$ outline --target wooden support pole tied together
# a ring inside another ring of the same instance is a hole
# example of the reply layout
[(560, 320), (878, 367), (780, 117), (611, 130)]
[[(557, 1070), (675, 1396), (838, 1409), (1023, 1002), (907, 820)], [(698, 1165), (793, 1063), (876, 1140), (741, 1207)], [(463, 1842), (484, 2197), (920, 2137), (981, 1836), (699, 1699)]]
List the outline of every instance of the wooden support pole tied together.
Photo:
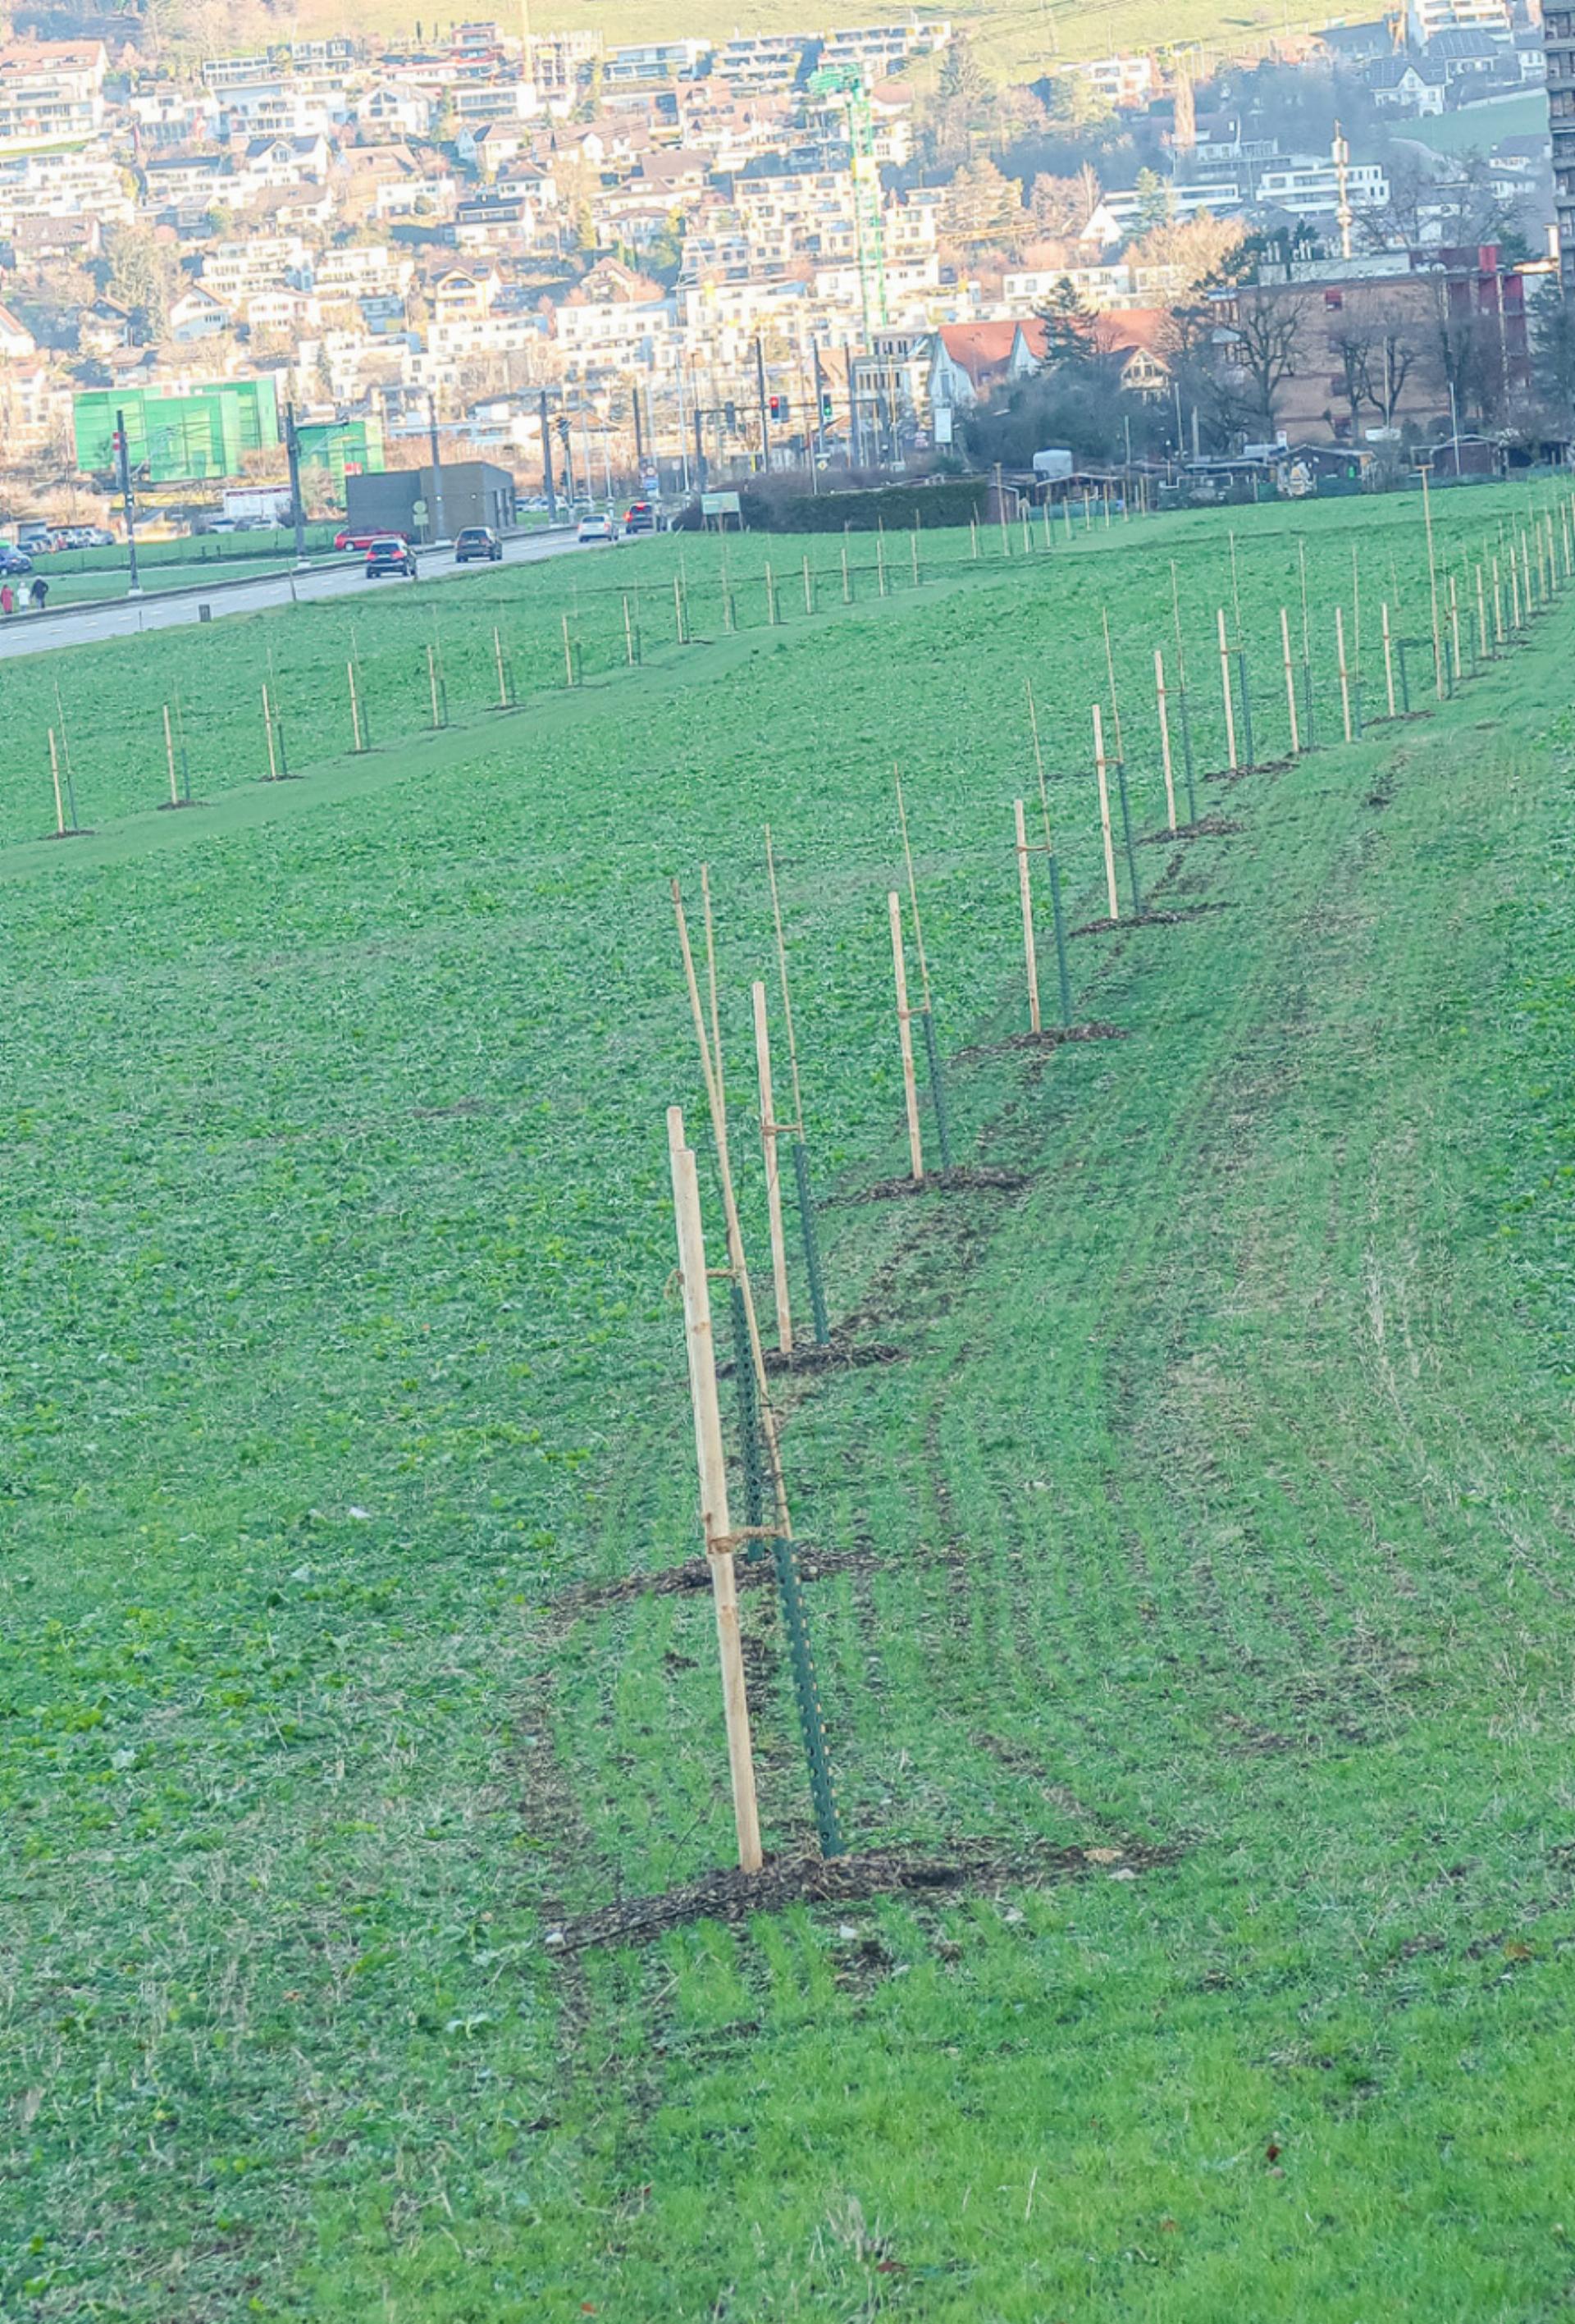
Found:
[(681, 1108), (668, 1109), (668, 1139), (699, 1484), (702, 1530), (710, 1565), (739, 1864), (746, 1874), (760, 1870), (763, 1862), (741, 1635), (708, 1285), (695, 1152), (686, 1144)]
[(1119, 918), (1119, 895), (1117, 890), (1101, 708), (1096, 704), (1091, 708), (1094, 749), (1110, 918), (1113, 922)]
[(1174, 835), (1177, 829), (1177, 820), (1163, 650), (1156, 648), (1154, 656), (1157, 715), (1162, 751), (1162, 761), (1169, 830)]
[(1218, 638), (1229, 769), (1233, 773), (1238, 770), (1238, 755), (1230, 653), (1224, 609), (1218, 608)]
[(1034, 927), (1029, 859), (1026, 833), (1023, 800), (1018, 799), (1014, 802), (1016, 840), (1031, 1031), (1037, 1036), (1042, 1028)]
[(911, 1032), (899, 893), (894, 890), (889, 892), (889, 912), (893, 956), (894, 977), (910, 1159), (911, 1174), (916, 1183), (922, 1181), (925, 1172)]
[(1290, 638), (1288, 610), (1283, 605), (1280, 610), (1284, 673), (1286, 695), (1291, 751), (1293, 756), (1299, 755), (1301, 748), (1295, 684)]
[(762, 1141), (778, 1346), (783, 1354), (791, 1354), (793, 1346), (790, 1299), (782, 1217), (778, 1139), (779, 1128), (775, 1116), (766, 991), (764, 982), (755, 981), (751, 986)]

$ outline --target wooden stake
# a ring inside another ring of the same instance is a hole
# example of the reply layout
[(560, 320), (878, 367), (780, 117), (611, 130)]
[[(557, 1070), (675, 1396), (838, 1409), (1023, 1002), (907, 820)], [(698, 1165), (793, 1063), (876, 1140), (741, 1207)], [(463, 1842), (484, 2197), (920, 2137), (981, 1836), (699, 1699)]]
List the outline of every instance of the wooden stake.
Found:
[(772, 1480), (778, 1535), (785, 1541), (792, 1537), (778, 1441), (731, 1169), (719, 1050), (714, 1053), (706, 1026), (678, 882), (673, 880), (672, 893), (692, 1018), (702, 1062), (725, 1214), (730, 1267), (742, 1300), (756, 1385), (757, 1409)]
[(1512, 626), (1514, 632), (1518, 633), (1523, 626), (1521, 589), (1516, 549), (1512, 541), (1508, 549), (1512, 616)]
[(426, 648), (428, 671), (431, 724), (434, 730), (438, 729), (441, 724), (435, 651), (433, 646), (429, 642)]
[(1154, 654), (1157, 712), (1162, 750), (1163, 772), (1167, 807), (1168, 826), (1173, 835), (1177, 828), (1173, 766), (1163, 653), (1156, 648)]
[(1458, 681), (1463, 678), (1463, 666), (1460, 613), (1455, 575), (1451, 573), (1449, 577), (1450, 617), (1455, 673)]
[(668, 1110), (669, 1155), (677, 1223), (703, 1532), (711, 1573), (739, 1864), (745, 1873), (760, 1871), (763, 1861), (738, 1610), (731, 1522), (695, 1156), (686, 1142), (681, 1108)]
[(1429, 567), (1432, 634), (1435, 665), (1435, 690), (1438, 700), (1444, 699), (1445, 685), (1436, 566), (1427, 466), (1421, 469), (1423, 502)]
[(1491, 559), (1496, 651), (1502, 650), (1506, 642), (1501, 576), (1499, 559), (1496, 556)]
[(765, 984), (757, 981), (751, 984), (764, 1163), (778, 1346), (785, 1355), (792, 1353), (793, 1342), (789, 1290), (783, 1230), (778, 1147), (778, 1127), (775, 1116)]
[(1108, 683), (1110, 698), (1116, 759), (1124, 764), (1124, 748), (1113, 662), (1108, 608), (1102, 608), (1102, 618)]
[[(625, 594), (622, 597), (622, 607), (626, 648), (626, 666), (633, 667), (635, 660), (632, 618), (629, 596)], [(500, 655), (500, 690), (502, 690), (502, 667)]]
[(1344, 739), (1348, 744), (1353, 740), (1350, 696), (1347, 664), (1343, 610), (1338, 605), (1335, 610), (1338, 661), (1343, 719)]
[(910, 559), (912, 586), (917, 587), (919, 581), (918, 534), (920, 530), (916, 513), (910, 535)]
[(1381, 625), (1386, 681), (1387, 715), (1391, 721), (1396, 717), (1396, 711), (1390, 613), (1388, 603), (1384, 601), (1381, 610)]
[(1475, 568), (1479, 657), (1484, 663), (1490, 658), (1482, 565), (1478, 562)]
[(274, 741), (273, 722), (267, 684), (262, 686), (262, 702), (264, 718), (271, 781), (278, 779), (278, 769)]
[(172, 729), (170, 709), (168, 704), (163, 706), (162, 714), (170, 806), (179, 807), (180, 802)]
[(1301, 749), (1296, 696), (1287, 609), (1282, 606), (1280, 613), (1285, 681), (1285, 685), (1292, 755), (1299, 755)]
[(1029, 860), (1026, 834), (1023, 801), (1018, 798), (1015, 803), (1015, 825), (1031, 1032), (1037, 1036), (1042, 1028), (1034, 927)]
[(66, 836), (66, 825), (55, 732), (52, 727), (48, 730), (49, 750), (52, 781), (57, 814), (57, 836)]
[[(566, 686), (572, 688), (575, 683), (573, 660), (566, 611), (561, 616), (562, 637), (566, 672)], [(678, 587), (675, 579), (675, 593)]]
[(717, 971), (716, 967), (713, 907), (707, 864), (702, 863), (700, 872), (706, 954), (710, 1016), (710, 1028), (714, 1075), (714, 1102), (719, 1117), (721, 1135), (725, 1139), (726, 1120), (725, 1080), (720, 1037)]
[(1110, 920), (1114, 922), (1119, 918), (1119, 897), (1117, 889), (1101, 713), (1097, 704), (1092, 706), (1092, 724), (1104, 859)]
[(843, 583), (843, 598), (844, 604), (850, 604), (852, 599), (846, 538), (844, 533), (841, 553), (842, 579)]
[(916, 893), (916, 886), (903, 793), (899, 771), (894, 764), (894, 778), (911, 908), (915, 922), (916, 947), (920, 971), (925, 1010), (931, 1009), (931, 996), (926, 957), (922, 931), (922, 918)]
[(815, 603), (810, 565), (807, 554), (804, 554), (803, 562), (803, 584), (806, 615), (812, 615), (815, 611)]
[(364, 748), (354, 661), (346, 660), (346, 670), (349, 703), (353, 733), (353, 747), (355, 753), (360, 754)]
[(916, 1183), (922, 1182), (925, 1173), (910, 1023), (899, 897), (897, 891), (889, 891), (889, 906), (896, 994), (910, 1157), (911, 1174)]
[(686, 642), (686, 636), (680, 579), (676, 574), (673, 580), (677, 642), (681, 646)]
[(806, 1134), (782, 922), (770, 826), (765, 826), (765, 848), (773, 914), (781, 997), (788, 1040), (794, 1106), (794, 1128), (796, 1136), (802, 1141)]
[(1229, 768), (1234, 773), (1238, 769), (1238, 756), (1229, 646), (1224, 610), (1221, 606), (1218, 611), (1218, 637)]

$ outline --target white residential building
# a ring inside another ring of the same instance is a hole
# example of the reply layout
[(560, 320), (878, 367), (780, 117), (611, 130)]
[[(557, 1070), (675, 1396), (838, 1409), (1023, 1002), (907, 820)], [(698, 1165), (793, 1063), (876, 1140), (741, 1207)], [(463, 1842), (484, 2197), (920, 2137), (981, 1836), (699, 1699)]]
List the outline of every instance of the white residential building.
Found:
[(107, 60), (102, 42), (14, 42), (0, 49), (0, 152), (88, 142), (100, 134), (105, 121), (104, 83)]
[(211, 295), (232, 306), (253, 293), (281, 283), (287, 275), (298, 275), (309, 265), (309, 248), (299, 237), (279, 235), (226, 241), (213, 244), (204, 255), (200, 272), (202, 285)]
[(1508, 0), (1405, 0), (1405, 27), (1408, 44), (1421, 51), (1438, 34), (1451, 29), (1477, 29), (1488, 32), (1507, 49), (1512, 43), (1513, 34)]
[(1069, 77), (1080, 78), (1118, 109), (1138, 109), (1147, 106), (1158, 92), (1158, 75), (1153, 57), (1146, 53), (1135, 55), (1112, 55), (1065, 69)]
[(21, 155), (0, 162), (0, 228), (8, 234), (23, 219), (90, 219), (99, 226), (134, 221), (137, 204), (120, 169), (104, 157), (78, 151)]
[[(1291, 157), (1262, 169), (1257, 176), (1257, 200), (1262, 204), (1272, 204), (1301, 217), (1335, 216), (1340, 204), (1340, 183), (1334, 161)], [(1346, 170), (1347, 195), (1351, 207), (1359, 212), (1386, 208), (1390, 194), (1388, 177), (1380, 165), (1351, 162)]]

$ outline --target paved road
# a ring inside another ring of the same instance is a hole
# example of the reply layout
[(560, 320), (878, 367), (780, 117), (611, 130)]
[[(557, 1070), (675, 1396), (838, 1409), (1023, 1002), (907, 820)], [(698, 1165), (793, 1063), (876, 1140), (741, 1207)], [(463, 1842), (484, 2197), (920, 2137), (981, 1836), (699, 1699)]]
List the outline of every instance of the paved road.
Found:
[[(0, 623), (0, 659), (90, 642), (131, 633), (198, 622), (200, 605), (209, 604), (213, 619), (298, 603), (311, 603), (358, 594), (397, 591), (407, 586), (395, 578), (367, 584), (360, 555), (320, 558), (307, 571), (270, 575), (161, 594), (152, 589), (142, 598), (98, 600), (39, 615), (20, 613)], [(526, 534), (505, 542), (504, 563), (514, 565), (533, 563), (578, 550), (573, 531)], [(456, 566), (451, 549), (419, 552), (420, 583), (453, 580), (493, 570), (487, 563)], [(587, 556), (604, 554), (604, 550), (586, 549)]]

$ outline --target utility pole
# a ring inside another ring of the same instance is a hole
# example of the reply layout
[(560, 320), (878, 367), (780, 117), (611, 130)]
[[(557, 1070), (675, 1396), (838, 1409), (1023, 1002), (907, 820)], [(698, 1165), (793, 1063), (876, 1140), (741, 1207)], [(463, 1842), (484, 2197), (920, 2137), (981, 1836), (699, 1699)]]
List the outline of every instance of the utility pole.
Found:
[(706, 488), (708, 472), (703, 440), (701, 409), (696, 402), (694, 408), (693, 418), (695, 442), (695, 464), (698, 489), (703, 494)]
[(677, 428), (682, 491), (686, 497), (691, 490), (687, 424), (684, 387), (684, 370), (681, 359), (675, 368), (677, 410)]
[(138, 572), (134, 531), (134, 509), (131, 480), (124, 412), (117, 410), (115, 442), (128, 553), (129, 576), (127, 596), (140, 596), (142, 593)]
[(304, 569), (308, 565), (305, 540), (305, 521), (301, 492), (299, 436), (293, 401), (287, 404), (285, 436), (297, 569)]
[(643, 479), (646, 469), (639, 378), (634, 379), (632, 400), (634, 431), (636, 472), (635, 492), (637, 497), (643, 493)]
[(763, 473), (769, 473), (770, 463), (770, 447), (762, 339), (757, 335), (755, 345), (756, 376), (761, 443), (761, 467)]
[(844, 337), (844, 358), (847, 378), (849, 413), (849, 456), (852, 466), (862, 466), (862, 447), (856, 392), (853, 359), (850, 340)]
[(1337, 223), (1340, 232), (1341, 258), (1349, 262), (1351, 258), (1353, 214), (1349, 198), (1349, 147), (1338, 119), (1333, 125), (1332, 155), (1337, 182)]
[(811, 345), (813, 396), (814, 400), (813, 431), (810, 440), (812, 492), (818, 492), (818, 470), (824, 457), (824, 386), (818, 340), (812, 337)]
[(545, 387), (540, 390), (539, 408), (545, 490), (548, 505), (549, 524), (557, 524), (557, 510), (547, 392)]
[(435, 391), (428, 391), (429, 440), (433, 475), (432, 516), (432, 541), (435, 546), (444, 545), (446, 535), (441, 470), (441, 458), (436, 408)]

